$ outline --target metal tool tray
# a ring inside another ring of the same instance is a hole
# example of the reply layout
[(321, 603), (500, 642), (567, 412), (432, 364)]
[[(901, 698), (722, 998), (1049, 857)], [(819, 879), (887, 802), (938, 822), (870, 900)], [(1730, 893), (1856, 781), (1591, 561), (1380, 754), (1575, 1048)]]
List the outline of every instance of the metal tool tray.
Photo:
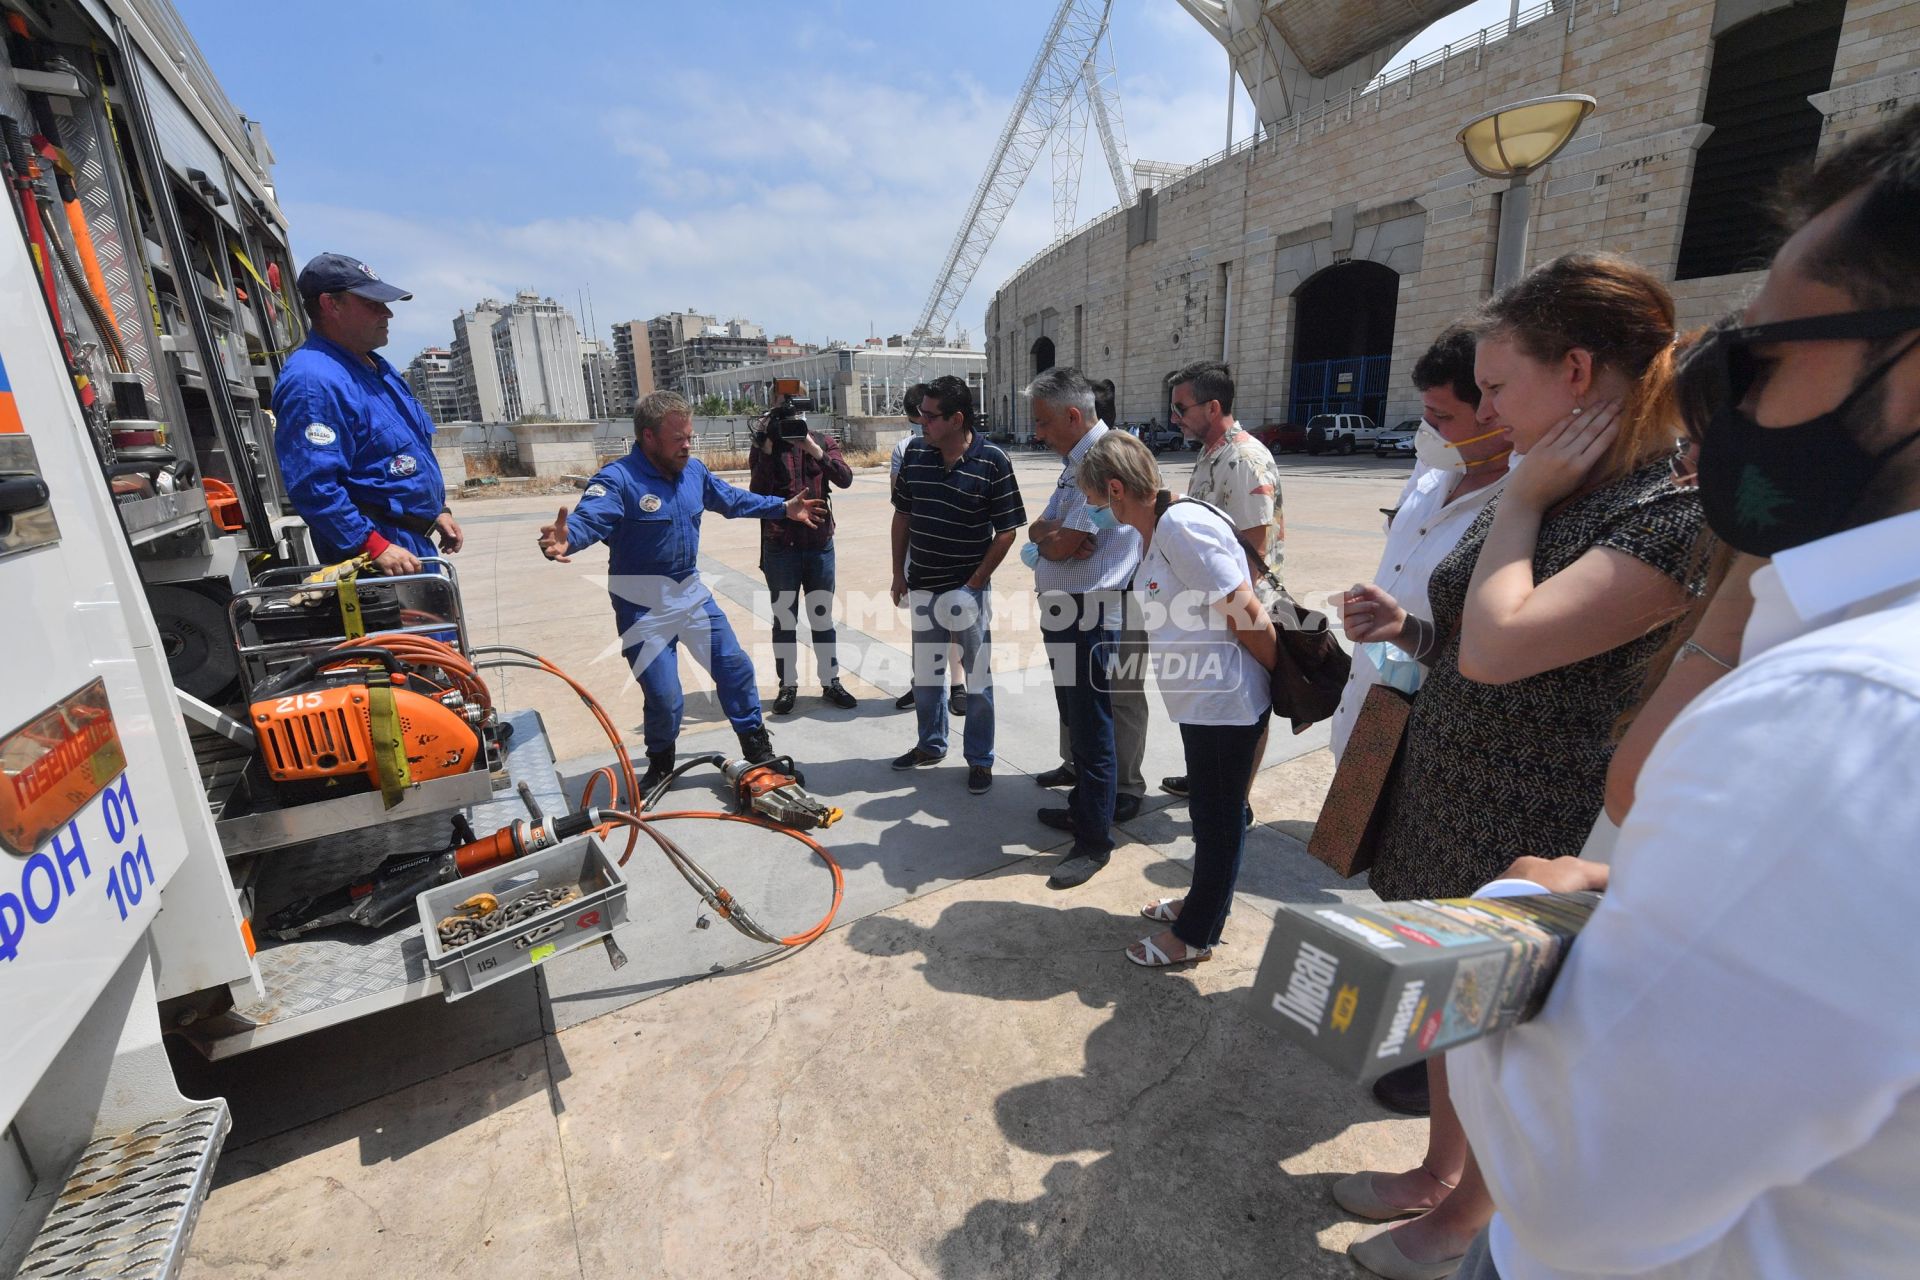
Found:
[[(549, 958), (602, 939), (627, 919), (627, 884), (619, 867), (597, 834), (589, 832), (550, 849), (509, 862), (497, 869), (421, 892), (416, 899), (429, 968), (441, 978), (448, 1003), (528, 970)], [(503, 905), (530, 891), (577, 886), (582, 896), (560, 908), (548, 910), (463, 946), (442, 950), (436, 925), (476, 893), (494, 894)]]

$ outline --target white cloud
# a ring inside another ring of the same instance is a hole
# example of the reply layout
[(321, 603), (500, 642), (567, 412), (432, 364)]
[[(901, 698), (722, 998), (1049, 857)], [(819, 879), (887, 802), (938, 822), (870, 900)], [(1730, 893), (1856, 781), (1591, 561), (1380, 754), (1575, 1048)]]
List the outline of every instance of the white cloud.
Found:
[[(448, 343), (453, 315), (481, 298), (531, 289), (570, 304), (590, 287), (600, 325), (687, 307), (746, 317), (806, 340), (904, 332), (915, 323), (1012, 106), (1010, 94), (991, 93), (964, 76), (932, 87), (819, 70), (752, 83), (687, 69), (648, 80), (641, 99), (605, 104), (595, 126), (569, 134), (582, 154), (542, 155), (541, 168), (575, 177), (553, 180), (548, 215), (515, 221), (490, 216), (483, 200), (458, 219), (411, 217), (285, 195), (300, 249), (343, 247), (417, 295), (397, 311), (390, 357), (402, 363), (421, 346)], [(1116, 37), (1121, 99), (1130, 157), (1185, 163), (1219, 150), (1225, 138), (1225, 53), (1174, 4), (1160, 4), (1127, 18)], [(973, 282), (955, 323), (980, 344), (985, 309), (994, 289), (1053, 238), (1049, 159), (1043, 154)], [(1088, 138), (1079, 212), (1082, 222), (1117, 203), (1096, 138)], [(1252, 126), (1243, 94), (1239, 106), (1240, 137)]]

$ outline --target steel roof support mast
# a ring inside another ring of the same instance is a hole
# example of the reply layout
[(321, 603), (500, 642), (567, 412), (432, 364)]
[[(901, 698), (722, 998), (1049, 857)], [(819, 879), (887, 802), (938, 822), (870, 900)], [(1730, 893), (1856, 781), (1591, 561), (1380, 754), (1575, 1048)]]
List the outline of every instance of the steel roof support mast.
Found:
[(928, 349), (942, 339), (998, 231), (1049, 139), (1058, 136), (1053, 153), (1056, 233), (1070, 232), (1077, 207), (1084, 134), (1089, 117), (1098, 131), (1121, 205), (1132, 204), (1108, 33), (1111, 0), (1064, 0), (1054, 17), (914, 329), (905, 376), (914, 377)]

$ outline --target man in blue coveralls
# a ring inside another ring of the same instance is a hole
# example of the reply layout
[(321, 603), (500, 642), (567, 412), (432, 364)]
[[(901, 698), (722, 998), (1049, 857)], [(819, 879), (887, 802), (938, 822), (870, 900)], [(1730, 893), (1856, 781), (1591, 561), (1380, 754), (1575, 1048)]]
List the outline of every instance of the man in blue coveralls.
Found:
[(812, 528), (826, 514), (826, 503), (801, 495), (788, 499), (743, 491), (713, 476), (691, 453), (694, 434), (689, 403), (677, 393), (662, 390), (645, 397), (635, 408), (636, 445), (626, 456), (596, 472), (571, 515), (563, 504), (554, 523), (542, 528), (538, 546), (549, 560), (568, 562), (571, 554), (605, 540), (610, 544), (609, 589), (624, 655), (644, 691), (644, 743), (649, 766), (640, 787), (646, 793), (672, 772), (684, 705), (677, 665), (677, 645), (684, 639), (693, 657), (713, 675), (721, 704), (749, 761), (762, 762), (775, 755), (763, 721), (752, 664), (697, 572), (699, 525), (705, 510), (728, 518), (789, 519)]
[(366, 552), (383, 573), (418, 573), (421, 557), (438, 555), (429, 536), (436, 533), (445, 552), (459, 551), (463, 535), (445, 504), (444, 482), (432, 449), (433, 421), (392, 365), (373, 352), (388, 342), (389, 302), (411, 299), (412, 294), (380, 280), (366, 264), (342, 254), (322, 253), (305, 265), (296, 282), (312, 326), (305, 343), (290, 355), (274, 388), (275, 450), (292, 505), (308, 525), (322, 563), (335, 563)]

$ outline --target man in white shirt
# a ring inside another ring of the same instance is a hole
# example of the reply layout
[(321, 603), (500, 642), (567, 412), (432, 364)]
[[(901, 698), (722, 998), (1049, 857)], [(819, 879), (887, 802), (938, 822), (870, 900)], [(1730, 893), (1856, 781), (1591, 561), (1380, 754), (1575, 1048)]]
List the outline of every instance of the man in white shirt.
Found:
[[(1431, 615), (1426, 589), (1434, 569), (1452, 550), (1505, 479), (1512, 451), (1507, 430), (1486, 431), (1475, 419), (1481, 393), (1474, 379), (1474, 336), (1467, 328), (1453, 328), (1442, 334), (1414, 366), (1412, 380), (1422, 396), (1424, 424), (1416, 440), (1417, 465), (1388, 518), (1386, 546), (1373, 581), (1421, 618)], [(1390, 645), (1361, 645), (1354, 654), (1349, 682), (1331, 723), (1333, 755), (1339, 759), (1368, 690), (1383, 679), (1410, 694), (1416, 690), (1425, 667)]]
[(1075, 775), (1066, 809), (1042, 808), (1038, 815), (1043, 824), (1073, 832), (1074, 843), (1047, 883), (1055, 889), (1074, 888), (1094, 876), (1110, 859), (1117, 784), (1117, 741), (1110, 672), (1120, 654), (1122, 597), (1140, 557), (1140, 536), (1125, 526), (1098, 528), (1075, 476), (1080, 461), (1109, 428), (1097, 419), (1094, 389), (1079, 370), (1058, 366), (1039, 375), (1028, 388), (1037, 438), (1062, 458), (1062, 469), (1040, 519), (1029, 526), (1031, 553), (1022, 553), (1033, 567), (1060, 718), (1067, 726)]
[(1920, 1008), (1913, 995), (1915, 921), (1920, 913), (1920, 499), (1920, 106), (1827, 157), (1798, 193), (1797, 225), (1743, 319), (1699, 349), (1718, 387), (1705, 411), (1698, 486), (1711, 528), (1734, 548), (1773, 559), (1752, 577), (1753, 609), (1735, 668), (1678, 715), (1649, 756), (1613, 855), (1612, 870), (1574, 859), (1521, 861), (1507, 875), (1557, 890), (1608, 887), (1536, 1021), (1449, 1054), (1450, 1091), (1500, 1213), (1460, 1266), (1463, 1280), (1635, 1275), (1666, 1277), (1910, 1277), (1920, 1270)]
[[(1416, 439), (1416, 466), (1387, 520), (1387, 542), (1373, 581), (1422, 616), (1430, 616), (1426, 589), (1434, 569), (1454, 548), (1494, 494), (1503, 486), (1512, 453), (1507, 430), (1485, 431), (1476, 418), (1481, 393), (1474, 377), (1475, 340), (1471, 329), (1456, 326), (1445, 331), (1414, 365), (1412, 380), (1422, 397), (1424, 423)], [(1331, 748), (1336, 761), (1341, 757), (1370, 688), (1383, 682), (1412, 695), (1426, 675), (1426, 666), (1389, 644), (1365, 644), (1355, 648), (1349, 681), (1331, 723)], [(1372, 1087), (1376, 1099), (1391, 1110), (1412, 1115), (1429, 1114), (1428, 1069), (1422, 1061), (1383, 1075)]]
[[(1144, 683), (1146, 640), (1137, 605), (1130, 592), (1122, 592), (1121, 607), (1123, 614), (1119, 649), (1120, 661), (1111, 667), (1109, 685), (1116, 755), (1114, 822), (1122, 825), (1139, 814), (1147, 790), (1142, 770), (1149, 713)], [(1060, 766), (1034, 776), (1035, 783), (1045, 788), (1072, 787), (1076, 780), (1070, 726), (1064, 718), (1059, 729)], [(1096, 428), (1100, 430), (1117, 429), (1138, 436), (1138, 428), (1116, 427), (1116, 387), (1110, 379), (1090, 380), (1094, 399)], [(1042, 820), (1057, 826), (1057, 818), (1064, 810), (1042, 810)], [(1090, 541), (1073, 553), (1076, 559), (1092, 554)], [(1069, 480), (1077, 463), (1077, 458), (1062, 475)]]

